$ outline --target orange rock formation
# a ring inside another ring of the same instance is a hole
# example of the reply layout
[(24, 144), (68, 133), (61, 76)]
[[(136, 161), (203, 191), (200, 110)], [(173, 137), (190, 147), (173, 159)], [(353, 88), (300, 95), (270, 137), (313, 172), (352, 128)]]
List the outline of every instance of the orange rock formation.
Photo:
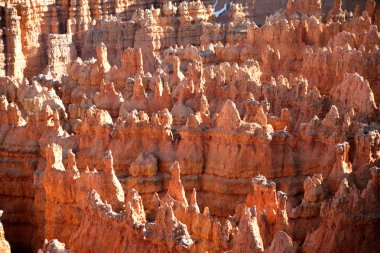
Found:
[(226, 1), (68, 0), (0, 0), (0, 20), (2, 27), (0, 46), (0, 211), (0, 252), (214, 252), (376, 252), (380, 246), (377, 238), (380, 233), (380, 32), (380, 5), (373, 0), (287, 0)]

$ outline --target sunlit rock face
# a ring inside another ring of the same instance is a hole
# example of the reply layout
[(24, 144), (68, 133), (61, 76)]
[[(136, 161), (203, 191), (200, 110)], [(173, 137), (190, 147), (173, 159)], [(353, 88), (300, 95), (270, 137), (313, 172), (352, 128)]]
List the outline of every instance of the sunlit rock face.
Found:
[(313, 0), (200, 1), (90, 0), (12, 0), (0, 2), (1, 41), (0, 46), (0, 252), (180, 252), (347, 252), (375, 252), (379, 249), (380, 177), (380, 32), (380, 6), (375, 1)]

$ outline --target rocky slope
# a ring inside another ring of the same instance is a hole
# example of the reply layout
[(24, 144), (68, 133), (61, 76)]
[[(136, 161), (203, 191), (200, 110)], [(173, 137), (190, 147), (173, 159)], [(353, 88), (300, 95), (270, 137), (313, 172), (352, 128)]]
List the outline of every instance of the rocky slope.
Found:
[(194, 2), (98, 0), (24, 0), (0, 1), (0, 15), (3, 29), (0, 50), (0, 205), (5, 233), (0, 228), (0, 251), (26, 252), (183, 252), (348, 252), (375, 252), (378, 248), (380, 201), (380, 115), (378, 102), (380, 98), (380, 6), (373, 1), (322, 1), (318, 0), (260, 1), (233, 4), (219, 17), (214, 14), (225, 2)]

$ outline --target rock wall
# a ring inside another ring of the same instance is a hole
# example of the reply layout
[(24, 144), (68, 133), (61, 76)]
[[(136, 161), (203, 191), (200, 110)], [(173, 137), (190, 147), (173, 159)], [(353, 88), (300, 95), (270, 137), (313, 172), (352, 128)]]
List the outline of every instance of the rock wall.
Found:
[[(231, 250), (235, 252), (256, 250), (263, 252), (264, 248), (270, 245), (272, 238), (278, 236), (279, 231), (287, 230), (287, 220), (285, 206), (286, 195), (282, 193), (276, 193), (274, 183), (270, 184), (274, 191), (269, 194), (266, 179), (261, 176), (256, 179), (253, 192), (247, 198), (246, 206), (239, 207), (234, 216), (223, 222), (210, 216), (208, 206), (201, 213), (197, 201), (197, 193), (194, 188), (188, 203), (180, 176), (180, 168), (178, 162), (173, 163), (170, 169), (172, 176), (169, 182), (168, 190), (161, 200), (156, 193), (150, 203), (150, 207), (145, 211), (142, 199), (132, 187), (128, 192), (124, 202), (124, 193), (118, 180), (114, 175), (112, 164), (112, 156), (109, 151), (104, 158), (105, 166), (112, 166), (104, 170), (104, 175), (94, 170), (80, 173), (75, 164), (75, 156), (69, 153), (68, 167), (64, 167), (62, 163), (62, 149), (56, 145), (47, 148), (48, 163), (44, 177), (44, 187), (47, 194), (47, 200), (51, 199), (56, 205), (47, 203), (45, 217), (49, 226), (46, 226), (46, 238), (57, 236), (67, 243), (61, 246), (66, 246), (76, 252), (88, 252), (88, 249), (93, 249), (97, 252), (111, 250), (117, 252), (127, 252), (133, 250), (137, 250), (141, 252), (149, 252), (153, 250), (159, 252), (189, 252), (200, 251), (219, 252), (223, 250)], [(257, 195), (257, 191), (262, 192), (268, 196), (264, 205), (256, 204), (253, 196)], [(275, 212), (279, 213), (269, 225), (265, 222), (267, 218), (271, 218)], [(57, 242), (52, 242), (43, 247), (58, 247)], [(108, 181), (104, 181), (108, 172), (115, 179)], [(66, 224), (69, 231), (62, 230), (62, 224)], [(114, 242), (111, 247), (109, 241), (112, 237)], [(291, 239), (288, 246), (292, 249), (293, 245)], [(75, 224), (78, 217), (81, 225)], [(54, 222), (50, 219), (59, 219), (59, 222)], [(253, 228), (253, 234), (246, 233)], [(100, 196), (94, 188), (101, 192)], [(264, 244), (261, 236), (265, 236)], [(103, 235), (96, 232), (103, 231)], [(105, 204), (102, 199), (106, 200)]]
[[(0, 13), (3, 30), (0, 51), (0, 209), (4, 211), (3, 220), (5, 237), (15, 252), (51, 251), (76, 252), (152, 252), (217, 252), (338, 251), (348, 245), (356, 252), (368, 252), (377, 250), (378, 170), (380, 164), (379, 105), (380, 57), (379, 8), (374, 1), (361, 2), (333, 1), (292, 1), (237, 3), (217, 17), (215, 10), (225, 3), (200, 2), (98, 1), (10, 1), (1, 5)], [(264, 19), (264, 5), (280, 9)]]

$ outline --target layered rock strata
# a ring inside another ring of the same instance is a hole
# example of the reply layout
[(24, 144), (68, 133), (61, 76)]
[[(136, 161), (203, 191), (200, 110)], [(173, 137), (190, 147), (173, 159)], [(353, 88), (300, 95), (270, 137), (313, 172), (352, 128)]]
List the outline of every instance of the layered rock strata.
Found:
[[(0, 4), (0, 21), (3, 28), (0, 44), (0, 206), (6, 239), (14, 252), (110, 252), (296, 252), (335, 252), (349, 247), (354, 252), (376, 252), (379, 216), (380, 114), (379, 110), (380, 88), (380, 58), (379, 7), (375, 1), (257, 1), (249, 3), (206, 2), (61, 0), (27, 1), (12, 0)], [(10, 249), (0, 228), (0, 248)], [(263, 6), (270, 5), (274, 10), (267, 14)]]

